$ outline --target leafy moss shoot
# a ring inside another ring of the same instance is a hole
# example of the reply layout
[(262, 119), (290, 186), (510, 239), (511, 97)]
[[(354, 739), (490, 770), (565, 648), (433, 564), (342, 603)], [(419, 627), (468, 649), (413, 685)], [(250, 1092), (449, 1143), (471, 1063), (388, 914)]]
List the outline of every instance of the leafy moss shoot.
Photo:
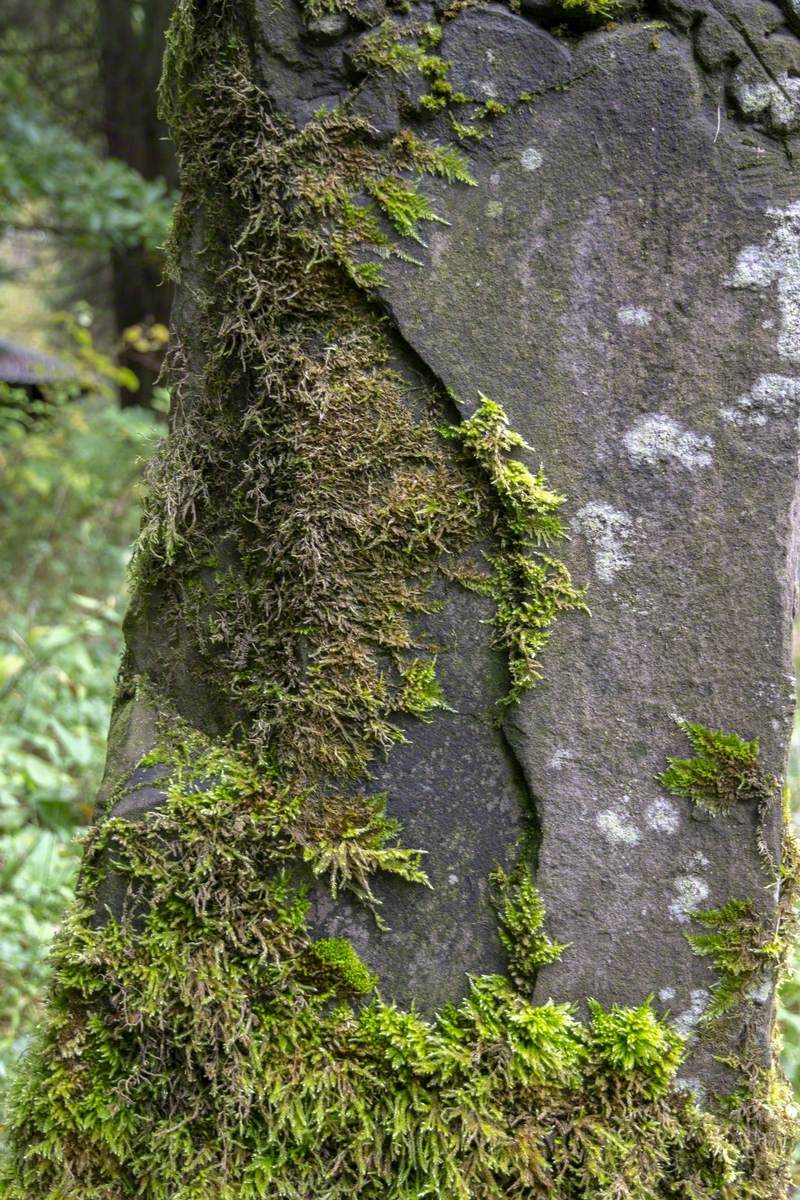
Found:
[[(648, 1002), (578, 1015), (571, 1005), (530, 1000), (535, 972), (566, 949), (546, 936), (541, 901), (527, 871), (494, 874), (493, 887), (509, 975), (472, 978), (466, 999), (429, 1020), (383, 1002), (375, 976), (345, 938), (313, 938), (307, 921), (312, 886), (350, 892), (377, 911), (374, 878), (384, 873), (425, 887), (423, 853), (403, 846), (388, 796), (370, 791), (368, 763), (404, 738), (408, 719), (431, 720), (448, 701), (436, 677), (436, 652), (415, 631), (438, 580), (456, 581), (492, 599), (494, 640), (508, 658), (508, 704), (536, 681), (553, 622), (586, 606), (554, 549), (564, 534), (559, 515), (564, 499), (521, 460), (526, 449), (497, 402), (476, 396), (467, 421), (434, 382), (423, 397), (395, 365), (393, 331), (373, 300), (382, 255), (401, 255), (435, 214), (422, 186), (427, 175), (470, 187), (469, 167), (458, 150), (406, 129), (381, 141), (345, 102), (295, 127), (277, 113), (259, 75), (255, 8), (228, 0), (178, 0), (169, 41), (163, 99), (182, 159), (183, 197), (175, 222), (173, 265), (184, 294), (172, 351), (173, 430), (150, 474), (149, 498), (136, 558), (129, 655), (121, 671), (118, 713), (135, 698), (159, 712), (158, 744), (138, 765), (166, 793), (162, 804), (135, 821), (113, 812), (130, 787), (123, 779), (87, 840), (76, 900), (56, 944), (48, 1020), (19, 1074), (0, 1181), (5, 1200), (627, 1200), (763, 1200), (784, 1195), (788, 1134), (779, 1120), (786, 1099), (774, 1077), (763, 1075), (710, 1112), (676, 1084), (683, 1040)], [(428, 111), (449, 114), (466, 140), (504, 114), (453, 92), (437, 50), (442, 26), (429, 22), (401, 37), (390, 20), (362, 45), (370, 71), (422, 75)], [(723, 811), (749, 779), (747, 752), (733, 742), (711, 747), (737, 766), (723, 787), (701, 766), (681, 767), (673, 782)], [(332, 0), (306, 7), (315, 19), (343, 8)], [(178, 713), (191, 679), (194, 713)]]
[[(758, 845), (765, 873), (765, 893), (760, 902), (754, 897), (733, 897), (720, 907), (694, 912), (695, 930), (686, 936), (696, 953), (711, 960), (719, 975), (704, 1020), (705, 1025), (713, 1027), (729, 1014), (743, 1010), (762, 990), (768, 993), (785, 978), (791, 949), (797, 935), (800, 876), (800, 847), (791, 829), (788, 790), (781, 796), (780, 782), (763, 767), (757, 738), (749, 742), (730, 732), (710, 728), (680, 719), (678, 723), (695, 753), (689, 758), (670, 758), (660, 781), (672, 794), (692, 800), (699, 808), (716, 817), (726, 817), (737, 804), (749, 804), (756, 813)], [(767, 845), (764, 826), (782, 799), (784, 836), (779, 863), (774, 862)], [(774, 909), (769, 892), (777, 892), (777, 905)]]

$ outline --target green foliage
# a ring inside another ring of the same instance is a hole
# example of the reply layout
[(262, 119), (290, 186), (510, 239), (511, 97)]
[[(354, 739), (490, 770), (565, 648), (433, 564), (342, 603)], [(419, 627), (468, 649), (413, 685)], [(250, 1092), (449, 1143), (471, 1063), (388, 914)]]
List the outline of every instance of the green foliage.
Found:
[(492, 873), (490, 880), (494, 888), (500, 939), (508, 957), (508, 971), (510, 977), (520, 990), (532, 987), (539, 968), (559, 959), (568, 946), (552, 940), (544, 930), (544, 907), (528, 866), (522, 862), (510, 875), (499, 868)]
[(71, 895), (77, 860), (77, 851), (65, 829), (47, 829), (29, 825), (0, 833), (0, 1104), (4, 1098), (10, 1070), (24, 1048), (42, 1009), (42, 1001), (49, 975), (47, 956), (52, 938)]
[(162, 246), (168, 233), (172, 203), (163, 179), (148, 181), (127, 164), (100, 156), (92, 146), (43, 118), (40, 99), (25, 76), (5, 64), (0, 75), (0, 223), (36, 227), (42, 224), (63, 234), (86, 249), (104, 249), (142, 244), (155, 251)]
[(152, 446), (157, 428), (141, 410), (118, 410), (103, 393), (71, 399), (68, 387), (59, 389), (45, 402), (33, 405), (26, 396), (6, 393), (0, 399), (0, 470), (4, 482), (0, 516), (0, 552), (5, 566), (0, 599), (0, 971), (0, 1093), (10, 1065), (41, 1014), (46, 947), (68, 896), (79, 853), (70, 836), (75, 826), (87, 822), (102, 768), (109, 710), (121, 637), (124, 574), (137, 521), (135, 502), (140, 457)]
[(669, 758), (667, 770), (659, 777), (663, 786), (674, 795), (690, 799), (700, 807), (715, 815), (727, 814), (738, 801), (754, 801), (758, 804), (768, 803), (775, 795), (776, 781), (760, 768), (758, 740), (747, 742), (734, 733), (710, 729), (700, 724), (679, 719), (678, 724), (691, 743), (695, 756), (687, 759)]
[(86, 816), (92, 804), (92, 769), (102, 757), (107, 725), (108, 703), (121, 637), (122, 581), (136, 527), (136, 512), (132, 504), (139, 475), (139, 457), (154, 443), (155, 425), (151, 418), (117, 410), (104, 397), (60, 403), (32, 417), (17, 406), (0, 409), (0, 463), (4, 484), (0, 523), (0, 551), (6, 568), (0, 598), (0, 763), (0, 820), (7, 829), (29, 820), (67, 828)]

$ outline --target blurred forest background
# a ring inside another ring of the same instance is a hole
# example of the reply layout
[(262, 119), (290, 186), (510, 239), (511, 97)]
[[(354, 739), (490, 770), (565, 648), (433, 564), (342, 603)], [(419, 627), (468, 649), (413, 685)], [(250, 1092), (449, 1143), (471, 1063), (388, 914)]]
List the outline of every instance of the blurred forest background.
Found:
[[(0, 581), (0, 1131), (5, 1083), (36, 1021), (47, 976), (47, 947), (70, 893), (79, 851), (79, 833), (89, 820), (100, 773), (126, 600), (126, 569), (137, 527), (143, 464), (164, 432), (169, 396), (158, 380), (172, 295), (162, 276), (162, 256), (177, 180), (173, 153), (155, 103), (169, 0), (0, 0), (0, 555), (4, 567)], [(782, 1011), (786, 1067), (800, 1097), (800, 959), (795, 978), (784, 987)], [(796, 735), (789, 769), (794, 795), (800, 799), (800, 742)]]
[(126, 569), (137, 527), (142, 465), (164, 430), (168, 394), (156, 384), (167, 337), (170, 290), (163, 282), (162, 253), (177, 179), (173, 152), (155, 108), (164, 32), (173, 0), (0, 0), (0, 557), (4, 566), (0, 583), (0, 1106), (11, 1066), (36, 1020), (47, 975), (47, 947), (71, 890), (79, 849), (76, 835), (88, 821), (102, 767), (111, 696), (120, 653)]

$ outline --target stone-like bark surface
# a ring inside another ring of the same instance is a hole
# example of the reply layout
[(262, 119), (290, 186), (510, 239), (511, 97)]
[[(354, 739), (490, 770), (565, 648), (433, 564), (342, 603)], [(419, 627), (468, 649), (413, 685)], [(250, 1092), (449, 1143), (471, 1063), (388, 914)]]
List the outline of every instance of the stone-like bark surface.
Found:
[[(705, 75), (680, 35), (634, 26), (592, 35), (570, 50), (520, 17), (481, 7), (469, 10), (446, 32), (442, 54), (454, 61), (453, 79), (473, 92), (509, 100), (525, 77), (528, 89), (552, 88), (535, 103), (502, 119), (474, 159), (478, 188), (454, 198), (443, 187), (436, 199), (450, 226), (432, 231), (421, 271), (393, 266), (384, 297), (404, 337), (470, 411), (478, 391), (500, 399), (568, 501), (572, 541), (565, 558), (577, 579), (590, 579), (591, 618), (562, 622), (546, 655), (545, 677), (503, 726), (535, 804), (542, 835), (537, 878), (555, 936), (571, 944), (561, 961), (540, 972), (537, 995), (623, 1002), (635, 991), (652, 991), (688, 1031), (707, 1003), (714, 971), (687, 946), (691, 910), (718, 906), (731, 896), (756, 896), (768, 908), (754, 832), (755, 812), (744, 808), (727, 821), (702, 820), (690, 802), (669, 797), (657, 781), (665, 753), (684, 753), (674, 715), (758, 737), (771, 770), (782, 773), (794, 702), (790, 657), (800, 391), (800, 210), (792, 184), (792, 141), (779, 153), (769, 131), (730, 118), (723, 77)], [(699, 29), (723, 27), (732, 41), (744, 17), (709, 15)], [(796, 88), (791, 80), (779, 94), (798, 118)], [(768, 996), (760, 995), (762, 1035), (773, 1017)], [(775, 813), (769, 845), (778, 854), (779, 818)], [(735, 77), (755, 66), (749, 51)]]
[[(497, 969), (500, 960), (484, 883), (493, 865), (509, 862), (530, 803), (541, 831), (537, 877), (554, 935), (571, 944), (567, 954), (539, 974), (538, 996), (624, 1002), (652, 991), (688, 1032), (707, 1004), (714, 972), (685, 941), (692, 910), (751, 895), (767, 910), (752, 807), (712, 821), (658, 785), (666, 755), (684, 751), (675, 715), (760, 738), (768, 767), (781, 774), (794, 703), (790, 658), (800, 382), (800, 215), (794, 176), (800, 51), (777, 6), (697, 4), (671, 7), (672, 29), (641, 22), (559, 39), (525, 13), (485, 4), (468, 7), (446, 27), (441, 49), (454, 88), (513, 107), (468, 154), (478, 187), (457, 191), (444, 182), (424, 184), (447, 225), (431, 227), (417, 265), (389, 262), (381, 296), (403, 340), (402, 357), (450, 387), (468, 416), (482, 392), (501, 402), (568, 501), (571, 542), (564, 556), (576, 578), (590, 582), (591, 619), (576, 615), (561, 623), (545, 656), (544, 680), (506, 717), (501, 737), (484, 720), (494, 692), (477, 601), (461, 600), (443, 631), (442, 679), (453, 709), (428, 727), (413, 723), (410, 741), (377, 771), (411, 844), (427, 847), (434, 892), (421, 894), (393, 884), (386, 897), (392, 931), (379, 936), (367, 918), (319, 898), (319, 927), (348, 933), (379, 972), (384, 993), (428, 1011), (463, 994), (466, 973)], [(388, 137), (403, 124), (431, 124), (418, 103), (423, 84), (398, 77), (360, 85), (351, 68), (360, 43), (344, 17), (323, 18), (307, 32), (290, 5), (281, 14), (262, 9), (264, 79), (295, 121), (355, 90), (355, 107)], [(771, 999), (760, 994), (763, 1037), (772, 1020)], [(775, 812), (768, 841), (778, 855), (780, 815)]]

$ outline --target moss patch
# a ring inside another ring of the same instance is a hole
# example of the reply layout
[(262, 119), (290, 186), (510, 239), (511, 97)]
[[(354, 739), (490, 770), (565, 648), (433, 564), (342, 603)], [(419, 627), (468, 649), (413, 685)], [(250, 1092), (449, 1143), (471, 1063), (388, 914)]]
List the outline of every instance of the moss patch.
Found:
[[(718, 908), (693, 912), (696, 929), (686, 935), (695, 952), (709, 959), (719, 974), (700, 1032), (714, 1038), (735, 1015), (741, 1018), (744, 1038), (733, 1055), (729, 1050), (724, 1060), (742, 1076), (742, 1087), (723, 1100), (723, 1112), (747, 1131), (752, 1149), (751, 1195), (785, 1196), (790, 1189), (788, 1158), (798, 1133), (797, 1115), (788, 1084), (776, 1067), (763, 1068), (763, 1051), (752, 1044), (747, 1006), (763, 1001), (785, 979), (791, 948), (797, 936), (800, 889), (800, 848), (792, 830), (788, 791), (784, 789), (782, 803), (784, 835), (778, 864), (769, 852), (765, 834), (766, 822), (781, 801), (780, 782), (762, 766), (757, 740), (748, 742), (731, 732), (710, 729), (697, 723), (679, 722), (696, 752), (691, 759), (671, 759), (661, 781), (676, 795), (687, 797), (717, 817), (726, 816), (739, 801), (755, 804), (758, 815), (757, 841), (764, 869), (765, 888), (777, 889), (777, 908), (767, 913), (751, 897), (734, 897)], [(772, 1050), (776, 1060), (781, 1046), (777, 1043)]]
[(708, 728), (698, 723), (680, 720), (676, 723), (686, 735), (695, 753), (691, 758), (670, 758), (666, 769), (659, 778), (663, 786), (674, 795), (690, 799), (701, 808), (714, 815), (726, 814), (740, 801), (769, 805), (775, 796), (776, 781), (764, 771), (760, 763), (758, 740), (747, 742), (734, 733)]

